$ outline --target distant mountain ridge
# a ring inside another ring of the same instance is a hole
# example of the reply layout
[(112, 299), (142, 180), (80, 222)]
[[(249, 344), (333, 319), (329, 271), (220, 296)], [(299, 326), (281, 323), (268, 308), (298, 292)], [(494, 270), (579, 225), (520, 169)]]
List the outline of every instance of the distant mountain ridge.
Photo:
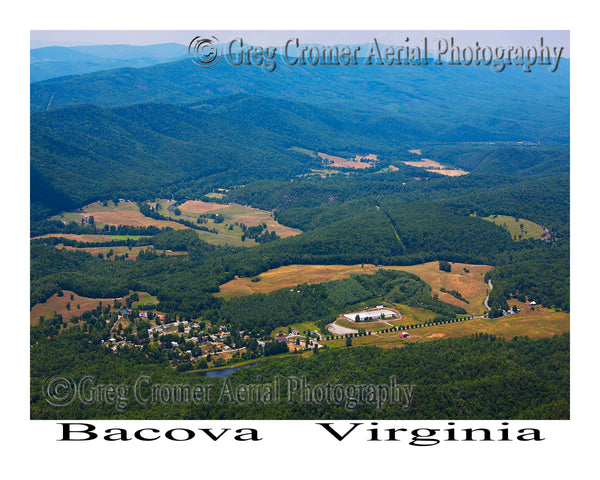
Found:
[(399, 119), (407, 125), (439, 122), (446, 131), (441, 141), (487, 141), (492, 140), (569, 142), (569, 62), (565, 58), (560, 69), (554, 73), (540, 70), (524, 73), (517, 69), (496, 73), (486, 67), (446, 66), (374, 66), (360, 65), (344, 67), (287, 65), (279, 59), (277, 68), (269, 73), (256, 66), (235, 66), (223, 61), (211, 68), (201, 68), (188, 59), (139, 68), (124, 68), (31, 83), (31, 111), (40, 111), (80, 104), (94, 104), (107, 107), (153, 102), (162, 103), (192, 104), (223, 96), (239, 94), (266, 96), (284, 100), (298, 101), (324, 108), (342, 108), (347, 111), (384, 114)]
[(187, 56), (187, 46), (173, 43), (144, 46), (128, 45), (101, 45), (66, 47), (55, 46), (30, 49), (30, 81), (35, 82), (64, 76), (77, 75), (99, 71), (128, 67), (138, 68), (181, 59)]

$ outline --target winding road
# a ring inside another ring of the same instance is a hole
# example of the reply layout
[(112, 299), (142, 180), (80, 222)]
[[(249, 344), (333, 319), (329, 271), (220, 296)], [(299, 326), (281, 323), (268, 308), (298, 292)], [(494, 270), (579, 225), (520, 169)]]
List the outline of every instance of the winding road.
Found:
[[(489, 306), (488, 307), (489, 291), (488, 294), (485, 299), (484, 302), (484, 304), (488, 311), (490, 311), (491, 310)], [(493, 291), (493, 285), (491, 281), (491, 279), (489, 279), (488, 282), (488, 284), (490, 288), (490, 293), (492, 289)]]

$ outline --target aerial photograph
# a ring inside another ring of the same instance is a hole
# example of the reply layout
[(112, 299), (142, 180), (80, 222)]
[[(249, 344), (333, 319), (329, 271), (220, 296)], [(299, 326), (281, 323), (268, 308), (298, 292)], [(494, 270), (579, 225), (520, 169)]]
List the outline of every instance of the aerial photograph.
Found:
[(363, 420), (440, 420), (567, 420), (571, 418), (570, 317), (570, 31), (349, 31), (231, 31), (30, 31), (29, 390), (30, 420)]

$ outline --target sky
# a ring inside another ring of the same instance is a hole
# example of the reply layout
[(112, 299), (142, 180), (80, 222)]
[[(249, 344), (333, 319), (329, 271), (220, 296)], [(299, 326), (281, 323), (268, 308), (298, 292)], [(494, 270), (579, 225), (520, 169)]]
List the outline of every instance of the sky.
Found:
[(31, 30), (30, 35), (30, 47), (59, 46), (104, 45), (114, 44), (147, 45), (165, 43), (176, 43), (188, 45), (195, 36), (214, 36), (221, 42), (226, 43), (236, 38), (242, 38), (245, 42), (266, 47), (282, 45), (290, 38), (299, 38), (303, 44), (309, 43), (332, 44), (358, 44), (372, 42), (375, 37), (380, 43), (395, 45), (404, 45), (407, 37), (413, 42), (418, 43), (425, 37), (429, 39), (442, 38), (447, 39), (454, 38), (457, 44), (474, 46), (476, 41), (483, 46), (518, 46), (539, 45), (540, 38), (544, 38), (544, 45), (564, 47), (563, 56), (569, 56), (570, 34), (568, 30), (303, 30), (299, 30)]

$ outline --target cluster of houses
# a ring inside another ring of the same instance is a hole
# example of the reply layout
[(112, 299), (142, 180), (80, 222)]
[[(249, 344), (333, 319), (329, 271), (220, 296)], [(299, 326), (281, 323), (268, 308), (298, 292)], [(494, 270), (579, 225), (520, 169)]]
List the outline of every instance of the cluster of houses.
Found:
[[(201, 328), (197, 322), (181, 321), (175, 321), (171, 323), (151, 325), (147, 330), (148, 335), (152, 338), (155, 334), (159, 335), (170, 334), (187, 335), (186, 340), (196, 344), (205, 343), (210, 346), (211, 354), (227, 351), (233, 348), (224, 344), (225, 340), (228, 335), (228, 328), (224, 325), (218, 326), (218, 332), (204, 335), (200, 337), (196, 336), (189, 336), (193, 329)], [(114, 352), (120, 347), (127, 345), (141, 348), (141, 346), (126, 340), (118, 340), (115, 338), (110, 338), (108, 342)], [(123, 309), (118, 312), (117, 320), (121, 320), (125, 316), (131, 315), (132, 309)], [(161, 313), (154, 313), (153, 317), (160, 321), (165, 321), (165, 315)], [(148, 319), (148, 311), (139, 312), (139, 318)], [(171, 341), (170, 346), (174, 348), (180, 348), (179, 341)], [(192, 351), (188, 350), (183, 352), (192, 355)], [(183, 331), (180, 330), (180, 325), (183, 326)], [(248, 334), (243, 337), (248, 340)], [(198, 359), (191, 357), (194, 360)]]

